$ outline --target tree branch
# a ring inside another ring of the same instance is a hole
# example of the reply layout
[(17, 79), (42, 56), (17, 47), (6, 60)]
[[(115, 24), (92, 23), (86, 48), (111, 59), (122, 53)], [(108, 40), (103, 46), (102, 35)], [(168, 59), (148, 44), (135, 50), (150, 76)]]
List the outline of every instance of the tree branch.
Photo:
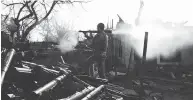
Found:
[(2, 2), (3, 5), (10, 6), (18, 4), (20, 4), (25, 5), (22, 3), (16, 3), (6, 4)]
[(72, 3), (76, 2), (81, 3), (87, 3), (92, 1), (71, 1)]
[[(64, 0), (58, 0), (58, 2), (62, 3), (65, 4), (63, 3), (68, 4), (72, 4), (73, 6), (73, 3), (81, 3), (79, 4), (91, 2), (92, 1), (76, 1), (68, 0), (62, 1)], [(84, 8), (83, 7), (83, 9), (84, 9)]]
[(26, 29), (24, 36), (23, 34), (23, 39), (26, 38), (30, 31), (35, 28), (35, 26), (39, 24), (47, 18), (53, 9), (57, 2), (58, 1), (53, 1), (52, 5), (49, 10), (47, 14), (39, 21), (37, 21)]
[(20, 9), (17, 16), (17, 19), (19, 19), (20, 14), (23, 9), (27, 4), (27, 3), (23, 5)]
[(64, 3), (71, 3), (71, 4), (76, 2), (81, 3), (87, 3), (92, 1), (83, 1), (85, 0), (81, 1), (74, 1), (68, 0), (62, 1), (64, 0), (58, 0), (59, 2)]
[(42, 4), (45, 10), (47, 14), (48, 13), (46, 7), (44, 0), (43, 0), (43, 4), (41, 1), (41, 6)]
[[(4, 21), (6, 21), (10, 14), (12, 9), (10, 7), (9, 12), (7, 15), (4, 15), (5, 16)], [(4, 14), (0, 14), (2, 15)]]
[(52, 5), (47, 14), (41, 19), (39, 23), (40, 23), (47, 18), (53, 9), (57, 2), (58, 1), (53, 1)]
[[(13, 9), (14, 17), (15, 19), (15, 13), (14, 6), (13, 4)], [(13, 3), (13, 0), (12, 1)]]
[(26, 4), (20, 3), (24, 5), (20, 8), (20, 9), (17, 16), (17, 19), (19, 19), (20, 14), (25, 6), (29, 4), (28, 3), (32, 2), (31, 1), (27, 1), (27, 2), (24, 3)]
[(36, 20), (37, 23), (38, 19), (38, 18), (35, 10), (33, 6), (34, 6), (37, 1), (34, 1), (32, 5), (31, 4), (31, 8)]
[[(29, 11), (30, 14), (25, 16), (19, 20), (19, 22), (27, 18), (28, 18), (33, 15), (33, 13), (30, 8), (28, 4), (29, 4), (29, 2), (32, 2), (30, 1), (28, 2), (27, 3), (26, 1), (26, 6)], [(34, 0), (34, 2), (35, 2), (35, 1)], [(33, 5), (33, 4), (32, 3), (32, 5)]]
[(8, 19), (9, 14), (5, 16), (4, 21), (6, 21), (7, 17)]

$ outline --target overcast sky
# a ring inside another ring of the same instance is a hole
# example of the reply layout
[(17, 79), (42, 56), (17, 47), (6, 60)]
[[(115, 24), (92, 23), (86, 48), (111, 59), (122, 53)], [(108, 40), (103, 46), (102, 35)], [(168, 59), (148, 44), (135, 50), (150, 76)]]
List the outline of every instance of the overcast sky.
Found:
[[(57, 7), (55, 11), (58, 11), (53, 13), (53, 18), (59, 23), (64, 24), (68, 24), (74, 28), (72, 29), (79, 30), (83, 30), (96, 29), (96, 27), (97, 23), (102, 22), (106, 24), (109, 18), (109, 20), (113, 19), (114, 21), (114, 26), (115, 26), (118, 20), (117, 13), (121, 16), (123, 20), (130, 24), (133, 24), (138, 12), (140, 4), (140, 0), (90, 0), (92, 1), (88, 3), (84, 3), (81, 5), (80, 3), (76, 3), (72, 6), (68, 5), (63, 5), (59, 6), (62, 8)], [(187, 25), (189, 25), (193, 26), (193, 0), (143, 0), (144, 2), (144, 7), (142, 13), (141, 19), (148, 21), (149, 20), (160, 19), (164, 21), (168, 21), (178, 23), (185, 21), (188, 21)], [(36, 32), (35, 37), (39, 37)]]
[[(96, 29), (96, 24), (100, 22), (104, 22), (106, 24), (108, 20), (108, 18), (110, 19), (114, 19), (115, 23), (114, 23), (115, 25), (118, 20), (118, 16), (117, 18), (116, 14), (119, 14), (126, 22), (131, 24), (135, 22), (134, 21), (137, 15), (139, 8), (140, 4), (140, 0), (92, 0), (92, 2), (81, 5), (77, 3), (72, 7), (70, 6), (64, 6), (61, 11), (59, 11), (55, 14), (57, 21), (62, 22), (68, 22), (74, 25), (75, 29), (79, 30), (80, 29), (84, 30), (91, 29)], [(144, 0), (144, 7), (141, 18), (145, 20), (151, 20), (159, 18), (160, 19), (164, 21), (179, 22), (188, 21), (188, 24), (193, 25), (193, 0)]]

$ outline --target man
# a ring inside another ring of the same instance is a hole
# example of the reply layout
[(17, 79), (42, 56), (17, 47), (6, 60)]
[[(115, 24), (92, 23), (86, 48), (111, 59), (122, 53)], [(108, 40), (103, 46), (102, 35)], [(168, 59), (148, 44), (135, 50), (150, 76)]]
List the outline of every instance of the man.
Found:
[(104, 27), (105, 27), (103, 23), (99, 23), (97, 26), (97, 30), (98, 32), (96, 36), (94, 37), (91, 45), (94, 50), (95, 50), (94, 55), (95, 62), (96, 60), (99, 65), (99, 76), (102, 78), (106, 78), (105, 73), (106, 73), (105, 70), (105, 63), (106, 57), (108, 46), (108, 37), (106, 33), (104, 31)]

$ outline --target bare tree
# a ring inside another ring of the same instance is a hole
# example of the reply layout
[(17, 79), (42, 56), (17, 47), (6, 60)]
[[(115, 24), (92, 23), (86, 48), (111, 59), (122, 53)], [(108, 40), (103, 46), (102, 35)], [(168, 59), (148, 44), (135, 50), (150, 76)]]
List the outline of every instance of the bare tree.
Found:
[[(19, 34), (19, 30), (21, 29), (22, 31), (22, 35), (21, 39), (22, 41), (26, 40), (26, 38), (29, 34), (31, 30), (32, 30), (38, 25), (48, 18), (53, 11), (56, 5), (65, 4), (72, 4), (76, 2), (79, 3), (86, 3), (90, 1), (81, 1), (63, 0), (54, 0), (51, 2), (46, 2), (46, 0), (35, 0), (33, 1), (23, 0), (19, 2), (18, 1), (16, 2), (12, 0), (12, 2), (5, 2), (5, 0), (4, 0), (0, 2), (7, 8), (8, 7), (10, 11), (8, 12), (13, 12), (14, 17), (13, 15), (14, 22), (17, 26), (17, 34)], [(5, 16), (10, 16), (10, 13), (9, 13)], [(18, 9), (19, 8), (17, 12), (16, 10), (16, 5)]]
[(39, 33), (42, 35), (43, 39), (43, 41), (51, 42), (55, 42), (57, 43), (62, 39), (67, 39), (69, 35), (68, 33), (72, 32), (73, 28), (69, 26), (71, 25), (69, 23), (59, 24), (58, 23), (58, 22), (51, 20), (49, 21), (45, 21), (44, 23), (40, 24), (40, 30), (43, 32)]

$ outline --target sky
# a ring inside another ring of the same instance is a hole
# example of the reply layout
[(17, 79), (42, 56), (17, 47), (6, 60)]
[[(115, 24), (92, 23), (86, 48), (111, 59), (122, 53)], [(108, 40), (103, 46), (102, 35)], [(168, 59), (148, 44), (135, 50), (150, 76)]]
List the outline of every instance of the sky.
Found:
[[(103, 22), (106, 26), (106, 23), (112, 19), (114, 20), (114, 27), (118, 21), (117, 13), (121, 16), (123, 20), (129, 24), (134, 24), (135, 19), (137, 16), (140, 4), (140, 0), (86, 0), (91, 2), (79, 4), (81, 3), (76, 3), (75, 2), (73, 6), (69, 5), (60, 5), (60, 7), (57, 6), (52, 14), (52, 18), (57, 21), (57, 23), (65, 24), (69, 24), (75, 30), (85, 30), (96, 29), (96, 25), (101, 22)], [(163, 21), (167, 21), (171, 22), (178, 23), (185, 21), (188, 21), (187, 25), (189, 25), (193, 26), (193, 0), (142, 0), (144, 1), (144, 5), (143, 10), (141, 15), (141, 19), (147, 21), (147, 22), (155, 19), (159, 19)], [(37, 40), (42, 37), (35, 31), (37, 30), (32, 30), (36, 32), (32, 33), (33, 40)], [(51, 0), (47, 0), (47, 1), (52, 2)]]
[[(118, 20), (117, 13), (121, 16), (123, 20), (130, 24), (133, 24), (138, 12), (140, 4), (140, 0), (92, 0), (91, 2), (80, 5), (81, 4), (77, 3), (72, 7), (68, 6), (64, 6), (62, 10), (56, 13), (56, 19), (60, 22), (69, 22), (73, 24), (76, 30), (79, 30), (96, 29), (96, 27), (97, 23), (102, 22), (106, 24), (109, 18), (109, 20), (114, 19), (114, 26)], [(179, 23), (184, 21), (188, 21), (188, 23), (186, 24), (193, 25), (193, 0), (143, 0), (144, 2), (144, 7), (143, 9), (141, 18), (148, 21), (148, 20), (159, 19), (164, 20), (162, 21), (167, 21)]]
[[(148, 41), (147, 58), (151, 58), (155, 57), (160, 54), (167, 56), (171, 56), (172, 53), (175, 53), (176, 50), (181, 49), (193, 44), (192, 35), (193, 30), (183, 27), (178, 27), (174, 28), (172, 25), (176, 23), (177, 26), (179, 23), (188, 22), (184, 25), (189, 26), (193, 26), (193, 0), (143, 0), (144, 2), (143, 10), (142, 10), (140, 18), (141, 26), (132, 28), (133, 31), (126, 31), (125, 33), (134, 37), (126, 37), (129, 38), (134, 38), (135, 41), (124, 41), (131, 44), (135, 48), (139, 55), (142, 55), (143, 42), (144, 36), (144, 31), (149, 31)], [(54, 12), (52, 12), (51, 16), (53, 20), (62, 25), (67, 25), (76, 31), (81, 30), (95, 30), (98, 23), (102, 22), (106, 25), (109, 19), (109, 22), (112, 18), (114, 21), (114, 28), (118, 20), (117, 14), (119, 14), (125, 22), (134, 26), (138, 13), (140, 6), (140, 0), (91, 0), (91, 2), (85, 3), (79, 4), (81, 3), (74, 3), (73, 5), (63, 4), (59, 6), (56, 6)], [(33, 30), (31, 36), (30, 41), (43, 41), (42, 36), (39, 34), (41, 30), (37, 28)], [(67, 46), (71, 46), (69, 50), (73, 49), (71, 43), (66, 42), (62, 41), (61, 49)], [(169, 29), (163, 28), (165, 26), (169, 25)], [(73, 45), (77, 43), (77, 42), (72, 41)], [(164, 22), (171, 22), (169, 23), (164, 25)], [(49, 0), (48, 2), (53, 2)]]

